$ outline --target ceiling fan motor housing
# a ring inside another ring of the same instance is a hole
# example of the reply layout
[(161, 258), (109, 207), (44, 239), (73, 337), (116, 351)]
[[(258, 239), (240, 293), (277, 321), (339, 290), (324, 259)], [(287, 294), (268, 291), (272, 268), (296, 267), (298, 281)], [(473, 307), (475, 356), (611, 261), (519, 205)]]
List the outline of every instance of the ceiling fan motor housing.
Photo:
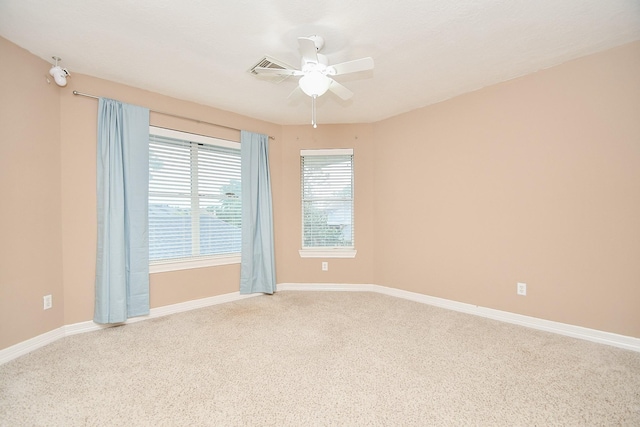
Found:
[(307, 37), (313, 41), (316, 47), (316, 50), (319, 51), (324, 47), (324, 39), (320, 36), (316, 35), (312, 35)]
[(317, 54), (317, 62), (307, 61), (303, 58), (301, 62), (301, 71), (305, 72), (305, 73), (313, 71), (318, 71), (324, 73), (325, 69), (332, 67), (328, 67), (328, 59), (325, 55), (321, 54)]

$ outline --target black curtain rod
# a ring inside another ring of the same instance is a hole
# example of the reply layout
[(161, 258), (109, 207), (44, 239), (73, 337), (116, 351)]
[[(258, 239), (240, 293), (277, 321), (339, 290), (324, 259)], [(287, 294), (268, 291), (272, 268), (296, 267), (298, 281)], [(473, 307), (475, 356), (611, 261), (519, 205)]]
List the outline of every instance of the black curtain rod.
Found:
[[(237, 131), (241, 131), (242, 130), (233, 127), (222, 125), (215, 123), (204, 121), (187, 117), (150, 109), (150, 111), (155, 113), (164, 115), (176, 118), (183, 119), (205, 124)], [(100, 97), (93, 95), (88, 94), (79, 92), (74, 90), (73, 93), (75, 95), (87, 97), (97, 99), (101, 98)], [(275, 137), (268, 135), (269, 139), (275, 140)]]

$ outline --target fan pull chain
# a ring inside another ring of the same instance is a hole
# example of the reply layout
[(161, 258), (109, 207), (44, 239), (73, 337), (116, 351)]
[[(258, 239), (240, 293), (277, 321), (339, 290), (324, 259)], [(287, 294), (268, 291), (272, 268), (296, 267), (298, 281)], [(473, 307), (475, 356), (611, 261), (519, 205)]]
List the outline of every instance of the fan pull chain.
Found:
[(312, 119), (311, 123), (313, 127), (313, 128), (317, 128), (316, 115), (316, 101), (317, 95), (315, 94), (313, 95), (312, 96)]

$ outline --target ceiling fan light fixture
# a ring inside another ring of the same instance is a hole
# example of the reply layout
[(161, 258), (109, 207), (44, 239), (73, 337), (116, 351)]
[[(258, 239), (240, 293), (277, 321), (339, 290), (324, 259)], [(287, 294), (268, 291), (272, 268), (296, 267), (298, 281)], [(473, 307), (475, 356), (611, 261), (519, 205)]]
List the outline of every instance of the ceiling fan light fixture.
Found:
[(320, 96), (324, 94), (329, 88), (331, 84), (332, 80), (320, 72), (315, 71), (306, 74), (300, 78), (299, 85), (303, 92), (309, 96)]

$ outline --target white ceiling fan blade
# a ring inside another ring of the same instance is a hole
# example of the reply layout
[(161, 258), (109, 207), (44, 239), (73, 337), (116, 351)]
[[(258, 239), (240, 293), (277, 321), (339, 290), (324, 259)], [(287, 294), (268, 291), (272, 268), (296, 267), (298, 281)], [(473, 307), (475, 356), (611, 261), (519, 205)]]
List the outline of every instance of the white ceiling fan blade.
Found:
[(299, 49), (304, 63), (318, 63), (317, 50), (314, 40), (310, 38), (304, 37), (299, 37), (298, 39), (299, 45)]
[(290, 76), (298, 76), (303, 74), (302, 71), (291, 69), (266, 68), (264, 67), (257, 67), (253, 70), (259, 74), (283, 75)]
[(363, 58), (351, 61), (341, 63), (328, 67), (329, 73), (331, 75), (337, 75), (369, 70), (374, 68), (374, 62), (371, 57)]
[(296, 86), (296, 88), (288, 95), (287, 99), (291, 99), (296, 97), (303, 93), (302, 88), (301, 90), (300, 86)]
[(352, 92), (344, 86), (336, 81), (332, 79), (331, 83), (328, 90), (332, 91), (335, 94), (341, 98), (341, 99), (346, 100), (350, 99), (353, 95), (353, 92)]

